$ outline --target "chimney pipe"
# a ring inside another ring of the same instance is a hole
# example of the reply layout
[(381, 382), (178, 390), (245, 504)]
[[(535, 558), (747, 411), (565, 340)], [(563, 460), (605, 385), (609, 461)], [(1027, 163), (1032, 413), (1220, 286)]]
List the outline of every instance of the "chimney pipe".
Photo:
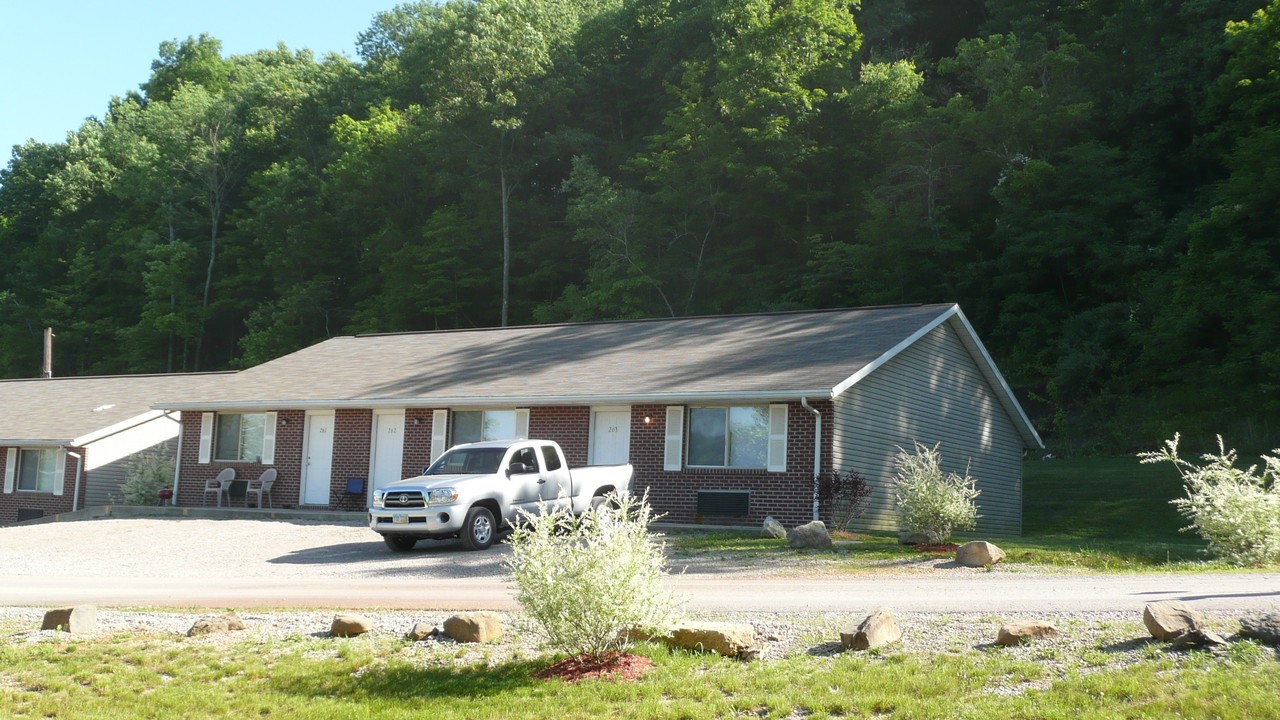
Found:
[(52, 378), (52, 340), (54, 335), (51, 327), (44, 330), (44, 356), (41, 377), (47, 379)]

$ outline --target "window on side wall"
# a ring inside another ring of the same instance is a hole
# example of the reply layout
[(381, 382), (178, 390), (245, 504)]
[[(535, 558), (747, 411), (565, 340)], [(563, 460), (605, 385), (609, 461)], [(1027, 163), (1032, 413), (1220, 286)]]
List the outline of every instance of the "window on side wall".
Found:
[(214, 459), (220, 461), (239, 461), (252, 462), (262, 457), (266, 420), (265, 414), (221, 414), (217, 416)]
[(768, 463), (770, 420), (770, 408), (766, 405), (756, 406), (690, 407), (689, 412), (689, 423), (687, 465), (697, 467), (766, 468)]
[(58, 449), (48, 448), (46, 449), (21, 449), (19, 457), (19, 461), (17, 489), (22, 491), (45, 492), (52, 493), (54, 489), (55, 469)]
[(494, 440), (503, 440), (515, 438), (517, 433), (516, 410), (486, 410), (484, 411), (454, 411), (453, 416), (453, 443), (458, 444)]

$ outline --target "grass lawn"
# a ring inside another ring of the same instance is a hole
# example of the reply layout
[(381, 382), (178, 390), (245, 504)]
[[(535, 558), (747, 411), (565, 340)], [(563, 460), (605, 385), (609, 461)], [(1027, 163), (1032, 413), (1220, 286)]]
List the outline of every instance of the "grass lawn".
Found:
[[(513, 657), (493, 647), (497, 660), (453, 661), (454, 643), (424, 646), (383, 637), (338, 639), (308, 635), (273, 641), (255, 640), (211, 643), (155, 634), (121, 633), (96, 639), (0, 637), (0, 709), (11, 718), (424, 718), (737, 718), (1161, 718), (1166, 717), (1279, 718), (1280, 666), (1274, 649), (1241, 641), (1219, 652), (1174, 652), (1149, 640), (1109, 643), (1074, 651), (1052, 644), (1012, 649), (993, 646), (960, 648), (930, 657), (889, 651), (812, 656), (802, 650), (781, 659), (748, 663), (642, 644), (636, 651), (653, 659), (656, 669), (637, 682), (590, 680), (575, 684), (537, 679), (534, 674), (555, 660), (551, 656)], [(1131, 637), (1138, 629), (1125, 627), (1117, 637)]]
[[(1016, 538), (991, 538), (978, 534), (959, 534), (954, 540), (991, 539), (1007, 552), (1007, 562), (1119, 572), (1164, 571), (1194, 572), (1232, 570), (1234, 566), (1205, 557), (1205, 544), (1197, 534), (1178, 531), (1187, 523), (1168, 501), (1183, 494), (1181, 479), (1169, 464), (1141, 465), (1135, 457), (1111, 457), (1028, 461), (1024, 467), (1024, 535)], [(759, 539), (756, 532), (707, 531), (669, 532), (673, 562), (690, 561), (703, 554), (746, 561), (764, 559), (785, 551), (785, 541)], [(861, 542), (841, 547), (828, 564), (833, 568), (861, 571), (920, 556), (918, 552), (897, 542), (896, 534), (872, 533), (856, 537)]]

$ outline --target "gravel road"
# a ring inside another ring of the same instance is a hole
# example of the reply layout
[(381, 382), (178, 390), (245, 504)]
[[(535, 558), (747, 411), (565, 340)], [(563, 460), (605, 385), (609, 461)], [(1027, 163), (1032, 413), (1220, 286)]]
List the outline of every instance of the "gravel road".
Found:
[[(457, 542), (422, 542), (413, 553), (392, 553), (361, 523), (155, 518), (151, 519), (107, 519), (0, 528), (0, 606), (43, 606), (93, 602), (101, 606), (284, 608), (516, 609), (503, 563), (509, 552), (501, 545), (485, 552), (465, 552)], [(1280, 573), (1099, 575), (1050, 573), (1026, 566), (1000, 564), (994, 572), (963, 568), (932, 559), (864, 575), (824, 575), (821, 565), (780, 553), (779, 558), (739, 568), (713, 558), (701, 558), (670, 581), (692, 610), (738, 612), (759, 610), (809, 612), (857, 612), (887, 604), (909, 612), (1107, 612), (1133, 610), (1152, 600), (1183, 599), (1207, 611), (1272, 610), (1280, 606)]]

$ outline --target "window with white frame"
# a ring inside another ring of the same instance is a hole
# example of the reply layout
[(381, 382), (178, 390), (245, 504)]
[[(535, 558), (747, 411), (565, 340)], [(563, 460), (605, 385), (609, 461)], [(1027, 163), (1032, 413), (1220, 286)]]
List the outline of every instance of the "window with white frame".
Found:
[(689, 408), (687, 465), (698, 467), (766, 468), (769, 462), (770, 408), (766, 405)]
[(22, 449), (19, 455), (18, 466), (17, 489), (21, 491), (46, 492), (50, 493), (54, 492), (57, 456), (58, 450), (54, 448)]
[(241, 461), (250, 462), (258, 460), (263, 456), (266, 415), (261, 413), (247, 413), (241, 414), (219, 413), (217, 417), (214, 448), (214, 459), (220, 461)]
[(492, 440), (501, 440), (517, 438), (517, 412), (513, 410), (486, 410), (482, 411), (454, 411), (453, 416), (453, 443), (458, 444)]

